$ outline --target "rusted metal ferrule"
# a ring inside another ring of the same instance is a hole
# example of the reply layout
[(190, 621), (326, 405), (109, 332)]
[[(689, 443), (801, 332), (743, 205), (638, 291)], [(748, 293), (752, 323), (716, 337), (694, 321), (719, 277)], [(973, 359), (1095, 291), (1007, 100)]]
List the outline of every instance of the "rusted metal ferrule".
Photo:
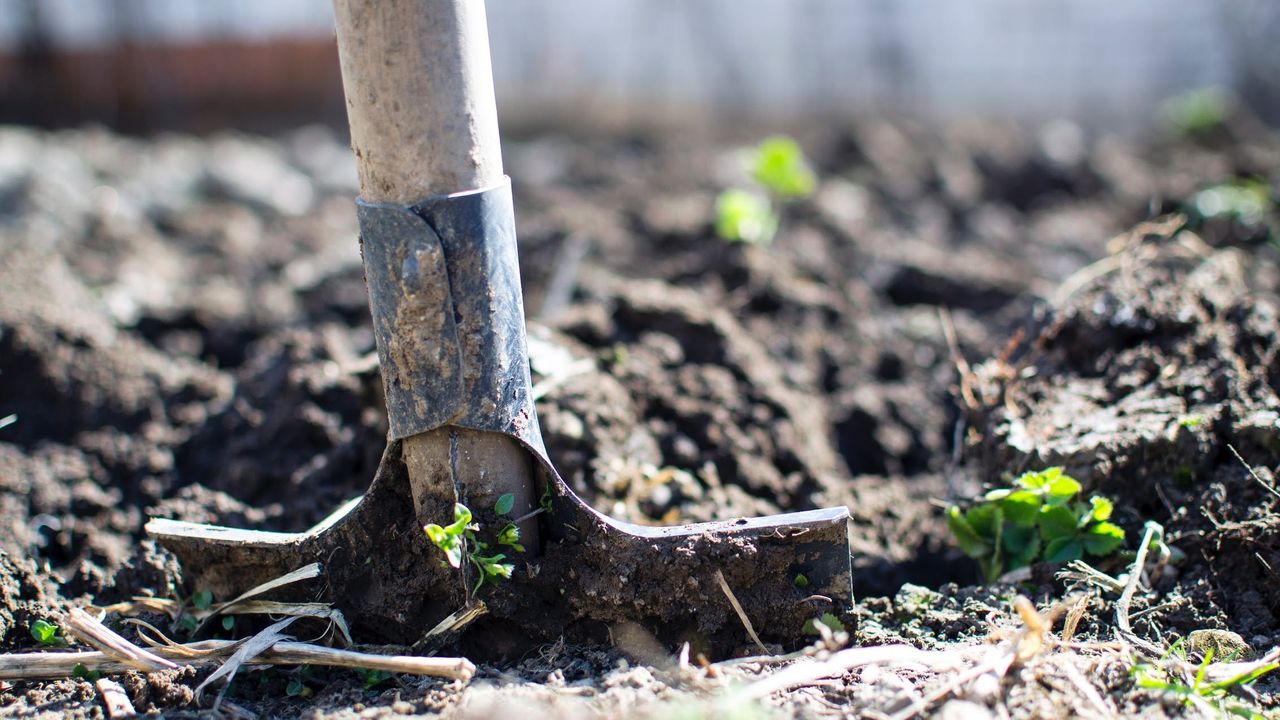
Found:
[(374, 329), (385, 389), (391, 438), (400, 439), (447, 425), (510, 434), (545, 455), (532, 405), (510, 181), (506, 177), (501, 184), (478, 190), (430, 198), (412, 205), (357, 202), (362, 252)]

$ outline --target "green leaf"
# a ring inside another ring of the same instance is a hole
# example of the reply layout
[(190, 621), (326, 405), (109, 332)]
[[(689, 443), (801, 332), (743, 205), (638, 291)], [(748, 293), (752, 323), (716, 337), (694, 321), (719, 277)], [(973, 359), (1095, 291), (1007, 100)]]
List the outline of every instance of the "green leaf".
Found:
[(520, 538), (520, 532), (518, 527), (513, 523), (509, 523), (501, 529), (498, 534), (497, 539), (498, 544), (503, 545), (511, 545), (517, 543)]
[(1006, 520), (1016, 526), (1027, 527), (1034, 527), (1042, 504), (1041, 498), (1034, 492), (1026, 490), (1020, 490), (1011, 493), (1000, 501), (1000, 506)]
[(793, 585), (799, 589), (803, 589), (808, 587), (810, 583), (807, 577), (801, 573), (797, 573), (793, 580)]
[(391, 678), (392, 674), (389, 672), (381, 670), (369, 669), (360, 672), (365, 690), (371, 690)]
[(1062, 474), (1062, 467), (1052, 467), (1041, 471), (1032, 471), (1024, 473), (1015, 480), (1015, 485), (1030, 490), (1040, 490), (1046, 487), (1050, 482), (1058, 477)]
[(213, 601), (213, 595), (210, 590), (204, 589), (195, 593), (192, 599), (193, 605), (197, 610), (207, 610), (211, 605)]
[(71, 676), (91, 682), (95, 682), (101, 678), (101, 673), (96, 669), (90, 669), (78, 662), (73, 668)]
[(953, 506), (947, 510), (947, 519), (949, 527), (956, 541), (958, 547), (967, 555), (975, 559), (989, 555), (992, 549), (989, 542), (980, 537), (962, 513), (959, 508)]
[(235, 618), (231, 616), (224, 616), (221, 621), (221, 624), (224, 630), (229, 631), (234, 627), (235, 623)]
[(1067, 475), (1059, 474), (1048, 482), (1045, 487), (1046, 495), (1046, 500), (1049, 504), (1056, 505), (1063, 504), (1075, 497), (1083, 489), (1079, 482)]
[(1003, 512), (997, 504), (979, 504), (964, 512), (965, 518), (979, 536), (985, 538), (996, 539), (1000, 531), (1000, 526), (1003, 521)]
[(471, 511), (464, 505), (456, 502), (454, 510), (454, 522), (445, 529), (450, 535), (461, 536), (471, 522), (473, 518)]
[(1083, 544), (1078, 537), (1071, 536), (1055, 538), (1045, 546), (1044, 557), (1045, 562), (1056, 563), (1067, 562), (1080, 559), (1083, 554)]
[(1046, 541), (1051, 541), (1061, 538), (1074, 538), (1078, 529), (1077, 517), (1069, 508), (1062, 506), (1045, 506), (1039, 514), (1039, 525), (1042, 538)]
[(1114, 506), (1113, 502), (1107, 498), (1098, 496), (1094, 496), (1090, 498), (1091, 510), (1088, 516), (1092, 519), (1100, 522), (1109, 520), (1113, 514)]
[(57, 625), (48, 622), (44, 620), (36, 620), (30, 626), (30, 634), (41, 646), (52, 646), (65, 644), (65, 641), (58, 637), (59, 629)]
[(1085, 548), (1089, 554), (1097, 556), (1104, 556), (1114, 551), (1123, 542), (1125, 534), (1122, 528), (1110, 522), (1101, 522), (1089, 528), (1082, 538)]
[(776, 195), (783, 198), (803, 197), (812, 193), (816, 184), (816, 177), (807, 164), (800, 146), (791, 138), (783, 136), (772, 136), (761, 142), (749, 159), (752, 178)]
[(312, 693), (312, 691), (299, 676), (295, 676), (290, 679), (286, 689), (286, 695), (290, 697), (299, 697), (304, 698), (309, 697)]
[(445, 529), (439, 525), (433, 523), (424, 526), (424, 531), (433, 544), (442, 549), (444, 546), (452, 537)]
[(766, 245), (772, 240), (777, 228), (777, 218), (768, 199), (759, 195), (742, 190), (732, 189), (723, 192), (717, 197), (715, 209), (716, 217), (715, 227), (717, 235), (722, 239), (733, 242), (745, 242), (762, 245)]
[(1002, 545), (1006, 553), (1005, 570), (1011, 570), (1031, 564), (1038, 555), (1041, 545), (1040, 539), (1034, 527), (1006, 526), (1002, 539)]
[(459, 535), (451, 533), (449, 528), (444, 528), (435, 524), (427, 524), (424, 528), (425, 533), (434, 545), (444, 553), (450, 566), (457, 568), (461, 567), (462, 553), (462, 541)]
[(500, 496), (496, 502), (494, 508), (496, 515), (503, 516), (511, 512), (514, 506), (515, 499), (513, 494), (509, 493)]

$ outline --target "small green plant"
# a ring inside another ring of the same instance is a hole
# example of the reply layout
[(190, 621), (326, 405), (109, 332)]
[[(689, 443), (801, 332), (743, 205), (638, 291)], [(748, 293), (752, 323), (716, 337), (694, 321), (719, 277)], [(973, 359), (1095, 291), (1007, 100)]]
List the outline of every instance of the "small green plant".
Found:
[[(1205, 651), (1203, 660), (1198, 667), (1194, 676), (1188, 680), (1179, 678), (1160, 666), (1148, 664), (1134, 664), (1131, 673), (1138, 687), (1160, 691), (1174, 695), (1185, 705), (1200, 710), (1209, 716), (1220, 717), (1234, 716), (1254, 720), (1263, 720), (1266, 716), (1256, 707), (1232, 695), (1232, 688), (1250, 685), (1264, 675), (1280, 668), (1280, 664), (1272, 663), (1261, 665), (1224, 680), (1208, 683), (1206, 676), (1215, 654), (1211, 647)], [(1185, 660), (1185, 651), (1180, 650), (1180, 644), (1176, 643), (1165, 656), (1172, 653)]]
[(843, 622), (834, 614), (828, 612), (822, 614), (820, 617), (811, 619), (807, 621), (802, 628), (802, 632), (813, 635), (817, 635), (821, 634), (817, 626), (820, 624), (824, 626), (832, 632), (845, 632), (846, 628)]
[(723, 239), (734, 242), (744, 242), (761, 245), (768, 244), (776, 233), (778, 221), (770, 200), (765, 196), (756, 192), (738, 189), (730, 189), (721, 193), (716, 200), (716, 234)]
[(363, 687), (366, 691), (370, 691), (392, 678), (393, 674), (387, 671), (372, 669), (359, 670), (362, 680)]
[(1204, 418), (1198, 415), (1185, 415), (1179, 418), (1178, 423), (1180, 427), (1188, 429), (1193, 429), (1203, 424)]
[(32, 637), (40, 646), (47, 647), (65, 647), (68, 643), (59, 633), (59, 629), (57, 625), (48, 622), (44, 620), (36, 620), (31, 624), (29, 629)]
[(101, 678), (101, 672), (96, 669), (90, 669), (81, 663), (77, 663), (72, 670), (72, 676), (76, 678), (85, 680), (89, 682), (95, 682)]
[(192, 604), (195, 609), (202, 611), (208, 610), (212, 605), (214, 597), (212, 592), (206, 588), (195, 593), (192, 597)]
[(307, 698), (313, 693), (312, 689), (299, 677), (295, 676), (290, 679), (285, 690), (287, 696), (293, 698)]
[(1246, 177), (1232, 180), (1207, 187), (1196, 193), (1191, 199), (1187, 209), (1190, 215), (1199, 220), (1223, 218), (1249, 225), (1260, 224), (1274, 208), (1271, 185), (1266, 179), (1258, 177)]
[(1074, 500), (1082, 489), (1080, 483), (1064, 473), (1059, 466), (1040, 471), (1025, 473), (1014, 481), (1014, 487), (989, 491), (980, 502), (966, 510), (952, 506), (947, 513), (949, 527), (961, 550), (978, 561), (988, 581), (993, 581), (1009, 571), (1040, 561), (1058, 563), (1081, 559), (1084, 555), (1105, 556), (1116, 550), (1124, 540), (1124, 530), (1109, 521), (1113, 511), (1113, 503), (1107, 498), (1093, 495), (1087, 503)]
[(1161, 106), (1161, 115), (1166, 124), (1179, 134), (1190, 136), (1205, 135), (1223, 126), (1230, 109), (1230, 104), (1220, 89), (1210, 87), (1192, 91), (1167, 99)]
[(816, 176), (808, 164), (799, 145), (792, 138), (773, 135), (745, 153), (744, 164), (748, 175), (758, 187), (750, 190), (737, 188), (724, 190), (716, 199), (716, 234), (724, 240), (764, 245), (770, 242), (777, 230), (778, 217), (775, 205), (782, 201), (803, 197), (812, 193), (817, 183)]
[[(456, 503), (454, 513), (454, 522), (446, 526), (428, 524), (423, 529), (432, 543), (445, 554), (445, 563), (455, 568), (460, 568), (464, 557), (476, 570), (478, 579), (471, 591), (472, 595), (476, 594), (486, 581), (494, 582), (511, 577), (515, 565), (503, 562), (507, 557), (505, 553), (488, 554), (492, 544), (479, 538), (480, 525), (473, 522), (473, 514), (464, 504)], [(520, 543), (519, 527), (513, 522), (507, 522), (496, 534), (494, 544), (519, 552), (524, 552), (524, 547)], [(495, 502), (494, 513), (500, 517), (508, 515), (514, 507), (514, 495), (505, 493)]]
[(802, 573), (797, 573), (793, 579), (793, 584), (796, 588), (803, 589), (808, 587), (810, 583), (808, 578)]

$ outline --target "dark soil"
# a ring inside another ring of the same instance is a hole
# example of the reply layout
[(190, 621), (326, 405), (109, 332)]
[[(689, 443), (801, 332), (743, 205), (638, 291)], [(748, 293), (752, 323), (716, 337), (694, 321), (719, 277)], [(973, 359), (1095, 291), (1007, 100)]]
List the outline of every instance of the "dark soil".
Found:
[[(1255, 128), (1137, 143), (1054, 125), (1035, 131), (986, 123), (930, 131), (882, 122), (799, 133), (823, 181), (816, 195), (785, 208), (781, 233), (769, 248), (723, 243), (710, 228), (715, 193), (737, 179), (732, 149), (759, 136), (643, 135), (597, 139), (542, 135), (511, 142), (504, 153), (514, 188), (535, 384), (552, 378), (537, 406), (549, 452), (571, 487), (601, 510), (632, 522), (664, 524), (846, 505), (853, 516), (857, 642), (929, 645), (982, 637), (1009, 594), (976, 587), (980, 574), (950, 543), (941, 508), (1021, 470), (1062, 463), (1093, 490), (1114, 496), (1132, 548), (1145, 520), (1158, 520), (1187, 559), (1157, 576), (1156, 593), (1181, 600), (1135, 627), (1142, 634), (1230, 628), (1261, 650), (1280, 643), (1280, 525), (1273, 479), (1280, 462), (1280, 359), (1277, 355), (1277, 255), (1266, 218), (1165, 220), (1128, 234), (1133, 225), (1183, 208), (1199, 188), (1243, 176), (1277, 177), (1280, 139)], [(105, 604), (141, 594), (188, 598), (179, 568), (141, 533), (149, 515), (277, 530), (302, 531), (370, 484), (387, 429), (355, 233), (353, 164), (340, 137), (313, 127), (273, 140), (236, 136), (129, 139), (94, 130), (50, 134), (11, 127), (0, 131), (0, 412), (17, 420), (0, 429), (0, 643), (6, 651), (33, 647), (28, 625), (74, 604)], [(290, 672), (255, 673), (234, 686), (235, 702), (270, 716), (432, 713), (463, 704), (469, 713), (584, 682), (608, 698), (606, 712), (629, 713), (610, 688), (639, 688), (661, 700), (671, 689), (627, 663), (619, 648), (549, 646), (520, 660), (486, 668), (462, 701), (449, 683), (401, 678), (367, 691), (354, 673), (318, 670), (306, 677), (311, 699), (285, 697)], [(0, 703), (23, 715), (98, 712), (91, 684), (69, 680), (0, 688)], [(128, 677), (124, 684), (141, 711), (190, 712), (195, 673)], [(874, 707), (883, 694), (851, 691), (827, 697), (855, 712)], [(1063, 586), (1044, 568), (1032, 573), (1038, 601), (1062, 596)], [(976, 366), (962, 384), (944, 326), (953, 322), (960, 356)], [(1137, 714), (1161, 705), (1134, 695), (1123, 706)], [(792, 714), (824, 714), (798, 700)]]

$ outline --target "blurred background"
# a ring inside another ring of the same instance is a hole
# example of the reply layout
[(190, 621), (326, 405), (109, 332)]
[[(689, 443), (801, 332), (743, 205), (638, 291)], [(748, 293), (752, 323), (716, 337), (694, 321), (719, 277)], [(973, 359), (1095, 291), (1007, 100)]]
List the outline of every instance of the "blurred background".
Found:
[[(1219, 87), (1265, 118), (1280, 118), (1280, 4), (1263, 0), (1084, 0), (972, 0), (962, 3), (903, 0), (492, 0), (487, 4), (499, 106), (508, 130), (551, 124), (613, 127), (676, 122), (717, 122), (745, 115), (764, 122), (892, 116), (944, 120), (968, 114), (1033, 121), (1065, 117), (1092, 128), (1136, 132), (1155, 121), (1162, 101), (1197, 88)], [(92, 122), (131, 132), (177, 129), (201, 132), (230, 127), (266, 132), (318, 121), (340, 127), (345, 124), (329, 0), (3, 0), (0, 4), (0, 121), (64, 127)]]

